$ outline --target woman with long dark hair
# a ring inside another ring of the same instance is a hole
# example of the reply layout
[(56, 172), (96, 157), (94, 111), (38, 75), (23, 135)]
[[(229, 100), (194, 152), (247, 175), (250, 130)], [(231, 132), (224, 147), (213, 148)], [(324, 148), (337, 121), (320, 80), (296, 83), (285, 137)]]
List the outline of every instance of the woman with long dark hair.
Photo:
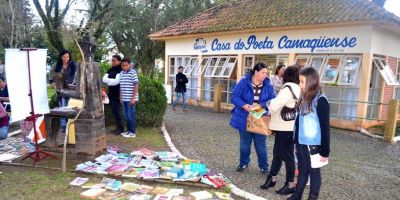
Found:
[[(58, 59), (56, 63), (53, 67), (51, 79), (52, 80), (56, 81), (56, 90), (64, 89), (67, 88), (74, 83), (75, 75), (77, 68), (77, 67), (76, 63), (72, 60), (72, 56), (70, 52), (67, 50), (63, 50), (59, 52), (59, 54)], [(58, 102), (59, 107), (63, 107), (67, 106), (69, 101), (69, 97), (57, 92), (57, 96)], [(62, 130), (65, 131), (66, 125), (66, 119), (62, 118), (60, 122), (61, 124)]]
[(298, 163), (299, 174), (297, 183), (296, 192), (287, 200), (301, 200), (308, 178), (310, 176), (310, 187), (309, 200), (314, 200), (318, 199), (321, 185), (321, 177), (320, 168), (311, 168), (311, 154), (319, 154), (320, 156), (319, 162), (328, 162), (330, 150), (330, 136), (329, 117), (330, 107), (326, 96), (322, 93), (320, 85), (318, 72), (313, 67), (308, 67), (303, 69), (299, 72), (300, 76), (299, 76), (301, 92), (301, 96), (299, 100), (298, 107), (299, 113), (296, 119), (295, 126), (295, 136), (294, 140), (296, 148), (296, 152)]
[(268, 69), (264, 63), (257, 63), (254, 67), (252, 71), (248, 74), (233, 88), (231, 101), (235, 106), (231, 112), (232, 116), (230, 123), (231, 126), (239, 131), (240, 137), (240, 160), (237, 169), (240, 172), (247, 168), (250, 162), (251, 146), (253, 140), (258, 159), (258, 166), (262, 174), (268, 174), (268, 161), (267, 154), (266, 137), (265, 135), (257, 134), (246, 131), (246, 124), (248, 115), (251, 110), (251, 105), (257, 103), (267, 110), (266, 103), (270, 100), (275, 97), (275, 94), (268, 78), (267, 79)]

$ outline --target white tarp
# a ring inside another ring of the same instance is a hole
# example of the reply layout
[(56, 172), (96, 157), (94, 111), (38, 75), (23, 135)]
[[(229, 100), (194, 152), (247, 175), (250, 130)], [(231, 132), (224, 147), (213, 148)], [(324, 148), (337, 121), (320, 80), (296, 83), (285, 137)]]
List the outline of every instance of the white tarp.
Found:
[[(29, 95), (29, 89), (28, 52), (17, 49), (6, 49), (5, 60), (7, 83), (11, 107), (12, 107), (12, 121), (20, 121), (31, 115), (31, 104)], [(32, 89), (33, 105), (35, 114), (44, 114), (49, 113), (46, 80), (46, 67), (47, 49), (38, 49), (33, 51), (29, 51), (30, 63), (30, 68)]]

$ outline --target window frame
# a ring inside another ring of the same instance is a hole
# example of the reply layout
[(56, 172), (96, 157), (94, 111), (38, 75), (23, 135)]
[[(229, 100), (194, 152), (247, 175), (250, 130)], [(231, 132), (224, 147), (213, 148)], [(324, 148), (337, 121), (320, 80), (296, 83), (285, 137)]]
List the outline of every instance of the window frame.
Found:
[[(219, 76), (217, 77), (224, 78), (230, 78), (231, 75), (234, 70), (237, 66), (237, 62), (238, 58), (237, 56), (228, 56), (223, 69), (222, 70)], [(233, 66), (230, 68), (227, 66), (231, 63), (229, 62), (231, 59), (235, 59), (233, 63)], [(226, 70), (230, 70), (227, 75), (224, 75)]]
[(302, 59), (306, 59), (306, 62), (305, 62), (303, 67), (307, 67), (310, 60), (310, 57), (312, 56), (308, 55), (298, 55), (297, 57), (296, 55), (295, 64), (298, 64), (298, 60)]
[[(323, 66), (322, 71), (318, 74), (320, 74), (320, 82), (326, 84), (335, 84), (338, 76), (341, 71), (341, 67), (343, 63), (343, 58), (346, 56), (342, 55), (328, 55), (325, 60), (325, 62)], [(336, 70), (335, 77), (330, 81), (328, 81), (324, 80), (326, 70), (327, 70), (328, 63), (330, 59), (339, 59), (339, 62)]]
[(312, 55), (308, 60), (306, 65), (304, 66), (309, 67), (313, 67), (311, 66), (310, 66), (314, 58), (322, 58), (322, 60), (321, 65), (319, 69), (316, 69), (314, 66), (313, 68), (317, 70), (319, 74), (321, 74), (323, 67), (324, 69), (325, 62), (329, 56), (327, 55)]
[[(184, 68), (183, 73), (183, 74), (188, 75), (192, 74), (194, 68), (195, 70), (196, 66), (197, 64), (198, 66), (198, 57), (190, 57), (189, 61), (188, 62)], [(193, 65), (191, 65), (191, 62), (194, 58), (195, 60)], [(188, 71), (187, 73), (187, 69), (190, 69), (189, 73)]]
[[(194, 72), (194, 76), (201, 76), (204, 72), (208, 64), (211, 60), (211, 57), (202, 57), (201, 62), (199, 62)], [(206, 63), (205, 63), (202, 68), (202, 64), (204, 59), (207, 59)]]
[[(398, 86), (399, 84), (399, 83), (390, 66), (389, 66), (384, 58), (376, 57), (373, 58), (373, 62), (374, 62), (376, 67), (386, 84), (386, 85), (391, 86)], [(378, 66), (380, 63), (381, 68)], [(393, 81), (395, 82), (392, 82)]]
[[(255, 64), (255, 55), (244, 55), (243, 58), (244, 63), (243, 61), (242, 75), (246, 75), (245, 74), (246, 69), (248, 69), (252, 70)], [(246, 58), (251, 58), (251, 65), (248, 67), (244, 66), (246, 65)]]
[[(357, 80), (361, 66), (362, 62), (362, 56), (360, 55), (345, 55), (343, 59), (341, 69), (340, 67), (340, 72), (338, 74), (339, 77), (337, 83), (339, 85), (355, 85), (357, 82)], [(343, 72), (344, 74), (346, 63), (346, 62), (348, 58), (358, 58), (357, 67), (355, 70), (355, 74), (352, 83), (344, 83), (340, 81), (340, 74), (341, 76)]]

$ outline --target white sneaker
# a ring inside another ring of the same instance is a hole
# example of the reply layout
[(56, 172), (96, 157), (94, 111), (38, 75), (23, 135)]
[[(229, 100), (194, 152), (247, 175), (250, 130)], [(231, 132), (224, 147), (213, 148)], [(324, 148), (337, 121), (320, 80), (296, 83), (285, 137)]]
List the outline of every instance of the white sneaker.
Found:
[(127, 131), (122, 133), (121, 132), (121, 136), (126, 137), (128, 136), (129, 132)]
[(132, 138), (136, 137), (136, 134), (131, 132), (129, 132), (126, 137), (132, 137)]

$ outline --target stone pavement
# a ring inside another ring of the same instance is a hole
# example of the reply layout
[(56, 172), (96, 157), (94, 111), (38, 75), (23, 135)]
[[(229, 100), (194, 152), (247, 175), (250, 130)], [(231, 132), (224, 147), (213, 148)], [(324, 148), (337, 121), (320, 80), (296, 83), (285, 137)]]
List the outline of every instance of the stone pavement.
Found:
[[(339, 199), (343, 200), (364, 199), (400, 199), (400, 144), (390, 145), (378, 140), (367, 137), (362, 134), (331, 128), (331, 153), (330, 164), (322, 169), (322, 185), (320, 199)], [(185, 156), (192, 159), (198, 159), (204, 162), (213, 170), (222, 173), (233, 181), (236, 186), (246, 191), (266, 198), (270, 200), (287, 198), (276, 195), (274, 191), (284, 186), (285, 172), (283, 165), (278, 176), (278, 182), (275, 187), (266, 191), (258, 188), (264, 181), (266, 176), (259, 172), (254, 147), (252, 152), (250, 167), (244, 172), (235, 172), (239, 158), (239, 133), (229, 126), (230, 113), (217, 113), (209, 109), (188, 106), (189, 112), (182, 112), (180, 105), (175, 112), (168, 106), (165, 118), (165, 125), (177, 149)], [(272, 160), (273, 136), (267, 137), (269, 165)], [(303, 199), (308, 197), (308, 187), (306, 187)]]

